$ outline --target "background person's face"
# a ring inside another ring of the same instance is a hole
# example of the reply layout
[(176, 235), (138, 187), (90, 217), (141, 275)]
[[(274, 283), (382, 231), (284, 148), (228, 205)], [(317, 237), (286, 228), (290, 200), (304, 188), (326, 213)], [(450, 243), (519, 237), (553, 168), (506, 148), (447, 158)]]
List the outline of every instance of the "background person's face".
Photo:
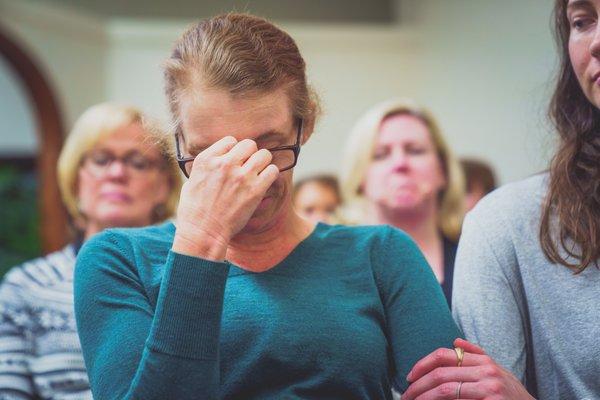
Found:
[[(290, 110), (288, 96), (282, 88), (271, 93), (253, 96), (246, 95), (239, 97), (234, 97), (224, 90), (212, 89), (197, 89), (194, 94), (183, 99), (180, 104), (180, 112), (184, 141), (183, 148), (184, 156), (194, 156), (224, 137), (233, 136), (239, 141), (245, 139), (255, 140), (259, 148), (271, 148), (294, 144), (296, 140), (297, 127)], [(269, 189), (253, 215), (242, 231), (247, 233), (261, 231), (271, 226), (282, 213), (291, 207), (292, 169), (281, 173)]]
[(482, 186), (480, 185), (474, 185), (474, 187), (469, 191), (465, 194), (465, 211), (467, 212), (473, 209), (477, 204), (486, 194)]
[(294, 195), (294, 206), (296, 210), (301, 216), (314, 222), (324, 222), (331, 223), (336, 209), (339, 204), (339, 200), (334, 190), (329, 187), (318, 182), (305, 182)]
[(598, 108), (600, 108), (600, 27), (598, 23), (598, 19), (600, 12), (600, 0), (596, 0), (574, 1), (570, 0), (567, 7), (567, 18), (570, 25), (569, 48), (569, 53), (572, 66), (576, 76), (583, 91), (588, 100)]
[(377, 206), (387, 210), (407, 212), (416, 211), (433, 202), (437, 205), (437, 196), (445, 185), (445, 179), (442, 167), (431, 135), (426, 125), (418, 118), (411, 115), (400, 114), (387, 117), (381, 125), (374, 149), (371, 163), (367, 171), (363, 187), (365, 197)]
[[(77, 189), (79, 205), (87, 224), (86, 231), (95, 232), (109, 227), (130, 226), (143, 226), (151, 223), (152, 214), (156, 206), (166, 203), (170, 189), (169, 178), (164, 168), (160, 168), (162, 158), (159, 149), (149, 143), (142, 127), (138, 122), (119, 129), (109, 136), (102, 139), (88, 152), (78, 173)], [(124, 156), (140, 163), (144, 161), (153, 163), (154, 167), (140, 172), (120, 161)], [(94, 167), (92, 159), (100, 161), (108, 157), (118, 158), (105, 168)]]

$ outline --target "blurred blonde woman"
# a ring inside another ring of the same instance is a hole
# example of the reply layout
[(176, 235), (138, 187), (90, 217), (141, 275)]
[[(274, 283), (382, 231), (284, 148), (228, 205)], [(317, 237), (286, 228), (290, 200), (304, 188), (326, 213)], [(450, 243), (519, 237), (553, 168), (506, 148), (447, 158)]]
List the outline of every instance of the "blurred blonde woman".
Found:
[(414, 239), (425, 256), (440, 283), (449, 305), (451, 301), (453, 267), (461, 225), (464, 215), (464, 178), (460, 165), (445, 141), (433, 116), (425, 109), (407, 100), (389, 100), (376, 105), (365, 113), (356, 124), (347, 145), (341, 177), (342, 192), (346, 206), (345, 213), (348, 219), (367, 224), (388, 224), (403, 230)]
[(90, 107), (79, 119), (67, 139), (59, 159), (58, 172), (61, 195), (72, 220), (74, 235), (72, 242), (59, 251), (15, 267), (6, 275), (0, 289), (0, 399), (83, 399), (92, 397), (77, 335), (73, 307), (73, 276), (76, 256), (83, 242), (99, 231), (111, 227), (133, 227), (156, 223), (173, 215), (177, 205), (181, 180), (177, 165), (168, 148), (164, 135), (155, 135), (142, 126), (143, 115), (135, 108), (106, 103)]

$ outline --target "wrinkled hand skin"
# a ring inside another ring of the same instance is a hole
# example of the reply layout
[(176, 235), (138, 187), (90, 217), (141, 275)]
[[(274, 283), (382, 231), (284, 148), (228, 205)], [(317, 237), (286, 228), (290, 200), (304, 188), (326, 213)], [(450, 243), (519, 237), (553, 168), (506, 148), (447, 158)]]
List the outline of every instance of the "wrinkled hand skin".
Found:
[(406, 378), (411, 383), (407, 391), (401, 396), (402, 400), (437, 400), (456, 399), (459, 382), (463, 382), (460, 389), (460, 399), (511, 400), (529, 400), (534, 399), (526, 390), (517, 378), (508, 371), (501, 367), (478, 346), (460, 338), (454, 341), (454, 346), (464, 348), (464, 355), (462, 365), (458, 367), (458, 360), (456, 352), (452, 349), (440, 348), (418, 361)]
[(177, 215), (177, 228), (173, 246), (173, 250), (179, 253), (220, 261), (224, 259), (227, 247), (232, 237), (244, 228), (272, 183), (277, 179), (279, 172), (275, 165), (270, 164), (272, 157), (268, 150), (258, 150), (256, 143), (248, 138), (239, 142), (230, 135), (220, 140), (196, 156), (190, 175), (190, 179), (183, 185)]

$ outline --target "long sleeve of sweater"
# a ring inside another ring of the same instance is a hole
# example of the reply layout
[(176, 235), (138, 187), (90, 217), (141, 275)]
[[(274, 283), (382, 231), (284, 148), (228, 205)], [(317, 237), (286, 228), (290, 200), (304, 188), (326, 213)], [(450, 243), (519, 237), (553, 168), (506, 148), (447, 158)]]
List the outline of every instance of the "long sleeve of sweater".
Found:
[(455, 266), (453, 302), (453, 316), (468, 339), (483, 347), (498, 363), (513, 373), (516, 377), (525, 383), (527, 312), (523, 295), (523, 289), (513, 242), (510, 236), (511, 228), (505, 222), (501, 213), (496, 206), (488, 209), (489, 199), (468, 215), (464, 223)]
[(166, 260), (156, 304), (152, 304), (144, 290), (134, 264), (138, 256), (127, 239), (109, 231), (96, 236), (87, 243), (80, 252), (75, 270), (75, 311), (82, 348), (93, 394), (95, 399), (216, 399), (219, 392), (219, 337), (224, 290), (229, 268), (226, 263), (213, 262), (170, 252)]
[(373, 255), (376, 281), (382, 296), (382, 302), (386, 311), (387, 325), (387, 335), (390, 339), (391, 349), (396, 368), (394, 379), (394, 386), (403, 393), (408, 387), (406, 376), (418, 360), (440, 347), (453, 347), (453, 339), (463, 336), (452, 318), (442, 291), (429, 265), (413, 240), (404, 233), (396, 229), (387, 228), (387, 236), (380, 251)]

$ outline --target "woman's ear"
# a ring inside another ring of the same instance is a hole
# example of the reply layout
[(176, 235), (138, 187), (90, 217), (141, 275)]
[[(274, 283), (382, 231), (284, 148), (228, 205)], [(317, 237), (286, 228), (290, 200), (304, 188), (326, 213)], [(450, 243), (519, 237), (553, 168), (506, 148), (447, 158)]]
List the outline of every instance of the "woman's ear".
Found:
[(314, 130), (315, 124), (315, 118), (310, 118), (312, 119), (303, 121), (303, 123), (301, 145), (304, 145), (308, 140), (311, 136)]

